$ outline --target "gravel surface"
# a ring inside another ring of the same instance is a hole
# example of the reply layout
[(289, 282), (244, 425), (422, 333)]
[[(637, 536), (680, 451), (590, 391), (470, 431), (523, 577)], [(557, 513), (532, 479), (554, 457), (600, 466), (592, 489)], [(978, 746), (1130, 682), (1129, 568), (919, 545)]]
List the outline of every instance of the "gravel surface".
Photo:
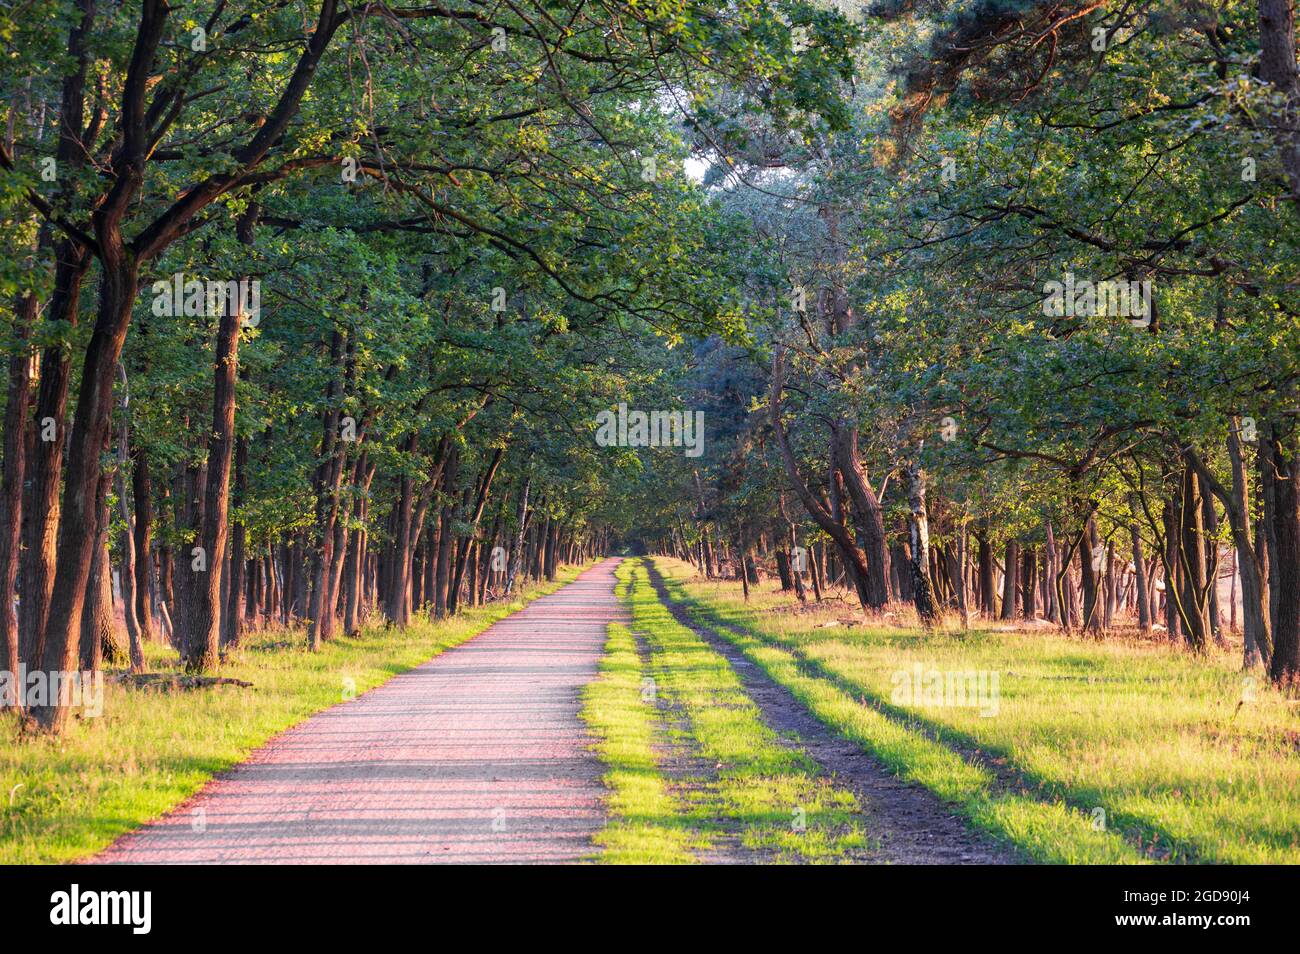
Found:
[(609, 559), (468, 641), (356, 698), (326, 710), (278, 736), (167, 815), (123, 837), (93, 860), (102, 863), (535, 863), (579, 861), (591, 853), (591, 837), (603, 824), (601, 769), (579, 715), (581, 688), (596, 675), (609, 621), (625, 617), (613, 593), (615, 559)]

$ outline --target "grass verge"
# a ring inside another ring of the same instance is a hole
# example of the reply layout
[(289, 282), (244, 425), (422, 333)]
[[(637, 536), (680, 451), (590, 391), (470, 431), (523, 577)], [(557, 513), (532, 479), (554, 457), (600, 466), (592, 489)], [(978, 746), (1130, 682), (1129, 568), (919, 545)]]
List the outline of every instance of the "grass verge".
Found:
[[(271, 737), (355, 693), (360, 694), (474, 636), (537, 597), (555, 590), (578, 575), (579, 568), (565, 567), (554, 582), (528, 588), (511, 602), (470, 609), (450, 620), (432, 622), (420, 616), (403, 632), (370, 626), (355, 638), (336, 637), (315, 654), (307, 652), (301, 633), (278, 631), (254, 634), (247, 645), (221, 669), (221, 674), (254, 683), (252, 689), (229, 686), (182, 692), (131, 689), (110, 681), (105, 682), (102, 717), (76, 720), (61, 738), (21, 737), (14, 717), (0, 715), (0, 864), (68, 862), (102, 850), (118, 836), (166, 812), (200, 789), (212, 776), (240, 762)], [(152, 669), (175, 667), (175, 653), (160, 644), (148, 647)]]
[[(866, 850), (868, 841), (856, 821), (858, 809), (853, 793), (833, 785), (807, 756), (768, 728), (727, 661), (674, 619), (656, 595), (643, 564), (627, 560), (619, 567), (620, 591), (632, 614), (631, 628), (613, 626), (602, 677), (589, 692), (584, 713), (599, 738), (598, 749), (608, 766), (610, 823), (599, 839), (606, 849), (600, 860), (640, 863), (695, 860), (713, 851), (735, 851), (726, 844), (734, 838), (749, 860), (836, 862)], [(683, 716), (681, 727), (670, 730), (676, 743), (692, 753), (690, 776), (668, 780), (654, 743), (661, 727), (652, 695), (661, 693)], [(640, 636), (647, 650), (648, 664), (641, 663), (634, 636)]]
[(635, 641), (626, 626), (611, 623), (600, 674), (584, 691), (582, 716), (597, 739), (596, 751), (607, 769), (603, 779), (609, 791), (606, 801), (608, 821), (595, 840), (600, 849), (597, 859), (606, 864), (681, 864), (694, 862), (691, 847), (703, 847), (704, 841), (691, 829), (659, 766), (656, 751), (658, 728), (653, 707), (645, 703), (644, 674)]
[[(824, 723), (862, 746), (902, 776), (923, 785), (954, 805), (970, 820), (1034, 860), (1071, 863), (1172, 862), (1278, 863), (1300, 861), (1300, 763), (1292, 704), (1223, 657), (1197, 661), (1172, 648), (1125, 641), (1087, 641), (1039, 632), (989, 631), (939, 632), (866, 626), (826, 627), (844, 607), (791, 614), (787, 599), (764, 589), (746, 606), (735, 584), (687, 580), (689, 566), (659, 559), (669, 590), (701, 622), (712, 627), (791, 691)], [(995, 714), (973, 706), (899, 704), (895, 699), (899, 677), (919, 667), (923, 673), (996, 672), (1001, 676)]]

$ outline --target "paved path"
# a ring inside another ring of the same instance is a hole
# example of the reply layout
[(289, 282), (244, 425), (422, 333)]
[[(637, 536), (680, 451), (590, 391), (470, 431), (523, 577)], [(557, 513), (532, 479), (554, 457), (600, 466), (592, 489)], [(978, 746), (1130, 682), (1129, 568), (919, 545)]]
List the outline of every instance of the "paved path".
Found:
[(583, 859), (603, 819), (601, 769), (579, 716), (580, 688), (595, 676), (609, 621), (623, 617), (613, 593), (615, 560), (608, 560), (465, 643), (355, 699), (322, 712), (271, 741), (168, 815), (122, 838), (94, 860), (104, 863), (294, 863), (569, 862)]

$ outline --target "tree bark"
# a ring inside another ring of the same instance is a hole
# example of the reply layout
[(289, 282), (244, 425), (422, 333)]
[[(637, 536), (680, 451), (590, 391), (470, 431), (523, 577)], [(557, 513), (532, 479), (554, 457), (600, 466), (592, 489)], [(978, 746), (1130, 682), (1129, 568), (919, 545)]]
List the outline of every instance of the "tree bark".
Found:
[(1185, 456), (1196, 470), (1203, 483), (1224, 505), (1237, 555), (1237, 569), (1240, 577), (1244, 644), (1243, 666), (1250, 668), (1260, 664), (1267, 666), (1271, 657), (1271, 643), (1266, 587), (1266, 574), (1259, 558), (1259, 549), (1251, 542), (1249, 484), (1239, 433), (1239, 422), (1234, 420), (1229, 428), (1227, 446), (1231, 468), (1231, 489), (1226, 488), (1211, 472), (1194, 450), (1188, 449)]
[(1022, 618), (1032, 622), (1036, 617), (1037, 577), (1037, 555), (1034, 547), (1027, 546), (1023, 549), (1021, 573), (1023, 599), (1022, 600)]
[(1217, 538), (1219, 525), (1218, 516), (1214, 505), (1212, 493), (1198, 473), (1197, 477), (1201, 501), (1205, 564), (1204, 569), (1207, 590), (1205, 602), (1209, 634), (1217, 645), (1221, 646), (1225, 645), (1221, 629), (1221, 617), (1218, 596), (1218, 580), (1219, 559)]
[[(385, 572), (385, 613), (390, 622), (399, 628), (409, 625), (408, 594), (411, 570), (411, 525), (413, 517), (413, 478), (404, 472), (399, 479), (398, 498), (395, 505), (392, 540)], [(414, 431), (408, 436), (403, 450), (408, 454), (413, 454), (418, 446), (418, 434)]]
[(840, 425), (832, 425), (835, 466), (842, 478), (851, 503), (851, 520), (856, 530), (859, 547), (867, 562), (865, 584), (869, 605), (872, 609), (881, 610), (888, 604), (889, 596), (888, 584), (890, 567), (888, 546), (884, 530), (881, 506), (860, 459), (858, 447), (858, 433), (856, 428)]
[(1194, 652), (1203, 653), (1207, 647), (1209, 628), (1206, 608), (1208, 588), (1205, 571), (1206, 563), (1202, 504), (1199, 484), (1194, 469), (1189, 465), (1185, 465), (1181, 476), (1179, 542), (1179, 566), (1182, 585), (1179, 594), (1180, 613), (1187, 642)]
[(1045, 601), (1045, 614), (1050, 621), (1065, 628), (1065, 624), (1059, 597), (1059, 556), (1052, 523), (1048, 519), (1045, 523), (1045, 544), (1043, 558)]
[(1300, 681), (1300, 458), (1285, 449), (1283, 435), (1276, 425), (1270, 425), (1268, 437), (1261, 440), (1261, 456), (1265, 457), (1273, 488), (1274, 503), (1272, 515), (1273, 528), (1270, 551), (1270, 562), (1276, 571), (1277, 612), (1273, 635), (1273, 650), (1270, 665), (1270, 677), (1281, 686), (1293, 689)]
[(921, 622), (927, 626), (933, 625), (938, 619), (939, 614), (929, 570), (930, 545), (928, 515), (926, 504), (926, 477), (919, 464), (913, 460), (904, 469), (907, 485), (909, 512), (908, 519), (910, 562), (909, 569), (912, 598)]
[[(41, 667), (58, 562), (57, 552), (60, 529), (60, 486), (65, 458), (67, 402), (72, 363), (68, 349), (56, 344), (44, 348), (41, 358), (28, 482), (23, 505), (24, 541), (19, 560), (23, 591), (19, 609), (20, 657), (29, 667)], [(47, 320), (75, 327), (80, 306), (81, 285), (90, 263), (89, 253), (67, 241), (58, 243), (54, 291), (48, 309)]]
[[(322, 432), (318, 467), (315, 475), (316, 495), (316, 510), (315, 545), (312, 549), (310, 577), (311, 581), (310, 603), (307, 610), (309, 646), (313, 652), (319, 651), (322, 643), (333, 634), (333, 603), (331, 589), (334, 577), (335, 545), (335, 524), (338, 519), (341, 488), (347, 443), (340, 438), (341, 404), (346, 386), (332, 377), (326, 397), (326, 407), (322, 417)], [(331, 334), (330, 353), (331, 367), (337, 367), (345, 345), (343, 335), (337, 328)], [(351, 376), (352, 363), (349, 356), (347, 375)]]
[[(149, 145), (145, 102), (155, 55), (161, 41), (169, 8), (155, 0), (147, 0), (142, 7), (136, 39), (122, 94), (123, 126), (120, 143), (112, 158), (114, 185), (91, 216), (101, 269), (100, 292), (97, 319), (84, 355), (77, 410), (70, 436), (53, 586), (40, 663), (49, 685), (76, 662), (78, 633), (93, 554), (96, 488), (99, 477), (99, 459), (109, 429), (114, 370), (122, 349), (136, 297), (141, 260), (137, 249), (128, 246), (123, 231), (123, 219), (142, 186)], [(66, 724), (69, 712), (65, 699), (31, 709), (36, 723), (47, 732), (58, 733)], [(79, 122), (66, 128), (80, 129)]]
[(1136, 599), (1139, 631), (1145, 635), (1150, 632), (1152, 627), (1151, 608), (1147, 585), (1146, 565), (1137, 523), (1132, 523), (1129, 528), (1135, 576)]
[(1001, 612), (1001, 620), (1012, 620), (1016, 618), (1018, 602), (1017, 597), (1017, 583), (1019, 563), (1019, 543), (1014, 540), (1009, 540), (1006, 545), (1004, 557), (1004, 573), (1003, 598)]
[(114, 631), (111, 586), (111, 571), (108, 559), (108, 544), (109, 526), (107, 498), (111, 477), (106, 473), (101, 479), (97, 496), (102, 515), (95, 536), (94, 549), (80, 625), (79, 648), (79, 662), (81, 671), (91, 673), (101, 671), (106, 646), (111, 647), (110, 658), (119, 654), (118, 640)]
[[(854, 583), (860, 603), (865, 608), (877, 609), (883, 602), (876, 603), (877, 598), (888, 598), (883, 576), (879, 593), (874, 593), (867, 584), (870, 574), (866, 555), (840, 521), (834, 518), (825, 505), (815, 497), (798, 472), (798, 467), (781, 419), (781, 397), (784, 379), (784, 357), (780, 348), (774, 353), (769, 405), (769, 414), (781, 453), (788, 480), (805, 510), (831, 538), (843, 556), (847, 567), (857, 574)], [(832, 481), (839, 470), (832, 465)]]
[(1162, 518), (1165, 541), (1161, 551), (1164, 571), (1164, 588), (1166, 635), (1169, 640), (1177, 642), (1182, 640), (1182, 627), (1179, 606), (1180, 601), (1179, 520), (1178, 515), (1181, 510), (1179, 490), (1175, 489), (1164, 504)]
[(1262, 80), (1273, 85), (1280, 95), (1280, 115), (1269, 124), (1280, 154), (1283, 168), (1293, 201), (1300, 205), (1300, 81), (1297, 77), (1296, 43), (1293, 0), (1259, 0), (1258, 7), (1260, 43), (1259, 75)]
[(156, 598), (151, 534), (152, 530), (152, 512), (151, 483), (148, 456), (138, 444), (132, 448), (132, 493), (134, 501), (134, 549), (136, 560), (136, 617), (140, 629), (142, 641), (147, 642), (162, 638), (155, 628), (153, 613)]
[(997, 599), (995, 589), (995, 579), (993, 553), (985, 530), (981, 529), (975, 533), (977, 544), (977, 558), (979, 589), (979, 605), (981, 613), (985, 618), (992, 619), (997, 616)]
[(454, 444), (450, 449), (447, 463), (443, 471), (443, 494), (444, 498), (439, 517), (440, 532), (436, 547), (432, 548), (428, 556), (432, 560), (436, 559), (434, 605), (436, 619), (442, 619), (448, 614), (448, 588), (450, 583), (452, 550), (455, 538), (454, 527), (458, 514), (456, 495), (456, 485), (459, 480), (460, 447)]
[(242, 316), (240, 309), (227, 302), (219, 321), (214, 366), (213, 418), (202, 501), (197, 524), (199, 544), (206, 559), (206, 570), (196, 570), (194, 557), (181, 572), (188, 573), (185, 623), (175, 620), (182, 635), (179, 647), (183, 664), (188, 672), (210, 671), (219, 661), (222, 606), (220, 601), (221, 573), (225, 558), (228, 529), (230, 475), (234, 448), (235, 387), (239, 338)]
[(21, 708), (21, 689), (16, 685), (20, 657), (18, 620), (14, 600), (21, 546), (22, 496), (26, 469), (28, 431), (26, 425), (31, 393), (31, 359), (28, 346), (38, 310), (38, 299), (29, 293), (20, 300), (16, 309), (15, 329), (17, 341), (9, 362), (3, 445), (3, 471), (0, 477), (0, 598), (4, 599), (0, 611), (0, 668), (11, 674), (14, 693), (0, 698), (0, 707)]
[(1103, 616), (1099, 609), (1099, 588), (1098, 581), (1102, 563), (1104, 559), (1097, 537), (1097, 529), (1094, 515), (1090, 514), (1080, 539), (1079, 550), (1082, 588), (1083, 594), (1083, 628), (1097, 635), (1103, 630)]
[[(232, 521), (230, 548), (230, 571), (227, 586), (226, 604), (222, 619), (221, 647), (238, 648), (242, 642), (245, 626), (244, 593), (246, 586), (246, 529), (242, 520)], [(237, 439), (234, 462), (235, 475), (233, 488), (232, 505), (236, 512), (246, 502), (248, 478), (248, 437), (242, 436)]]
[(115, 479), (119, 513), (124, 527), (119, 536), (120, 562), (119, 573), (124, 619), (127, 630), (131, 672), (144, 673), (143, 635), (136, 612), (137, 602), (136, 597), (137, 579), (132, 517), (128, 504), (126, 472), (130, 458), (130, 405), (129, 388), (124, 367), (119, 363), (118, 368), (123, 387)]
[[(470, 555), (468, 551), (468, 543), (477, 532), (490, 492), (491, 485), (498, 470), (504, 454), (504, 448), (499, 447), (495, 451), (484, 473), (479, 481), (472, 509), (467, 520), (470, 527), (469, 534), (461, 539), (467, 550), (457, 562), (449, 595), (448, 611), (452, 614), (456, 613), (460, 589)], [(475, 580), (470, 581), (470, 594), (475, 592)], [(551, 571), (551, 578), (555, 577), (553, 565)]]
[[(66, 411), (71, 369), (71, 350), (56, 341), (43, 349), (35, 417), (35, 439), (31, 445), (29, 484), (21, 509), (25, 517), (24, 547), (18, 559), (23, 587), (18, 619), (20, 660), (32, 668), (45, 668), (46, 636), (59, 566), (60, 490), (66, 433)], [(60, 195), (77, 181), (76, 173), (84, 167), (91, 150), (83, 140), (88, 127), (85, 121), (85, 86), (92, 56), (87, 40), (94, 27), (96, 13), (94, 0), (75, 0), (80, 15), (69, 28), (68, 57), (73, 66), (63, 78), (55, 155), (58, 168), (64, 172)], [(51, 326), (73, 328), (79, 320), (81, 286), (92, 259), (88, 247), (65, 236), (54, 244), (54, 284), (45, 319)], [(80, 602), (62, 612), (57, 661), (68, 662), (75, 656), (74, 627), (79, 624)], [(55, 707), (37, 715), (37, 723), (57, 731), (66, 715)], [(77, 527), (83, 544), (78, 553), (87, 564), (90, 558), (88, 538), (94, 534), (89, 523)], [(95, 495), (96, 475), (84, 473), (77, 491), (85, 497)], [(102, 437), (92, 443), (96, 454), (102, 446)]]
[(529, 512), (528, 504), (531, 485), (531, 476), (524, 481), (517, 510), (517, 519), (516, 530), (510, 550), (507, 573), (503, 588), (503, 597), (507, 598), (512, 595), (516, 579), (522, 565), (524, 541), (527, 528)]

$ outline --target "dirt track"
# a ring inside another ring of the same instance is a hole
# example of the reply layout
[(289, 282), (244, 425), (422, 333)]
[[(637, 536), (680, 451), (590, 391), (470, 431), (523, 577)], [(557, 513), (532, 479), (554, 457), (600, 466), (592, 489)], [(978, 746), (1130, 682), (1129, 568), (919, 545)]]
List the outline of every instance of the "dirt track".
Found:
[(615, 560), (607, 560), (467, 642), (351, 701), (322, 712), (276, 738), (168, 815), (122, 838), (93, 860), (105, 863), (300, 863), (572, 862), (591, 854), (591, 836), (603, 824), (601, 769), (579, 717), (580, 688), (595, 676), (609, 621), (622, 616), (613, 592)]
[(841, 785), (853, 789), (863, 808), (862, 826), (879, 846), (876, 861), (893, 864), (1004, 864), (1018, 861), (1009, 851), (970, 829), (931, 793), (898, 778), (856, 744), (841, 738), (817, 720), (789, 691), (772, 680), (723, 637), (698, 622), (670, 599), (661, 574), (651, 565), (650, 578), (660, 598), (678, 620), (725, 657), (740, 678), (747, 693), (759, 707), (766, 723), (777, 732), (794, 741)]

